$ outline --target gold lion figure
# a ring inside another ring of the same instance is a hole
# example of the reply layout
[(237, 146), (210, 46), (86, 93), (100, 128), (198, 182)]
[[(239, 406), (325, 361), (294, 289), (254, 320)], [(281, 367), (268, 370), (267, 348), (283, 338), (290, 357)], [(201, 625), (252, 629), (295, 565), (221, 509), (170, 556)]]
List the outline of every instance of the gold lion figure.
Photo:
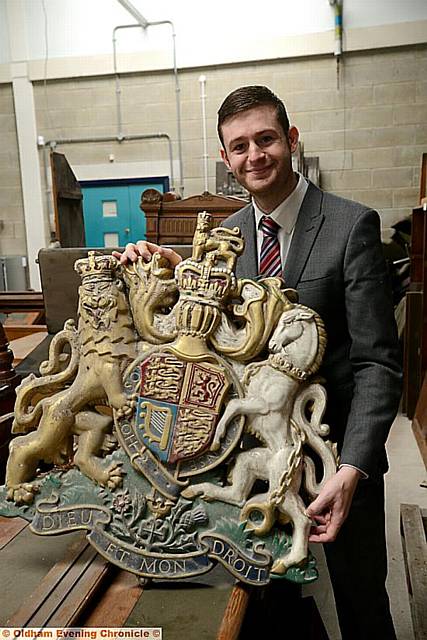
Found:
[(40, 377), (29, 375), (18, 388), (12, 433), (25, 433), (11, 442), (6, 472), (6, 483), (9, 499), (19, 503), (32, 503), (38, 485), (34, 480), (40, 462), (62, 465), (71, 460), (87, 476), (100, 485), (116, 488), (122, 481), (121, 465), (117, 462), (107, 463), (103, 455), (116, 447), (110, 406), (120, 416), (132, 414), (136, 399), (126, 397), (123, 386), (123, 374), (128, 365), (143, 351), (155, 344), (171, 341), (176, 334), (174, 318), (170, 308), (176, 300), (177, 287), (169, 263), (157, 253), (147, 265), (140, 259), (134, 266), (123, 269), (113, 256), (89, 252), (88, 257), (77, 261), (74, 267), (83, 280), (79, 290), (79, 327), (70, 319), (50, 343), (49, 360), (40, 365)]
[[(66, 321), (63, 331), (57, 334), (50, 345), (49, 359), (40, 366), (42, 377), (28, 376), (18, 389), (12, 433), (26, 433), (11, 442), (6, 474), (8, 497), (18, 503), (31, 503), (38, 487), (33, 481), (40, 461), (61, 465), (73, 458), (73, 462), (87, 476), (99, 484), (113, 488), (122, 484), (122, 470), (117, 462), (107, 464), (102, 455), (114, 446), (111, 412), (104, 412), (100, 407), (109, 405), (120, 415), (131, 413), (134, 400), (129, 400), (124, 392), (122, 379), (125, 368), (135, 357), (138, 337), (134, 327), (123, 285), (117, 274), (118, 262), (111, 256), (103, 256), (90, 252), (88, 258), (77, 261), (75, 268), (83, 280), (79, 290), (79, 321), (77, 329), (72, 321)], [(68, 357), (64, 353), (66, 344), (70, 353)]]

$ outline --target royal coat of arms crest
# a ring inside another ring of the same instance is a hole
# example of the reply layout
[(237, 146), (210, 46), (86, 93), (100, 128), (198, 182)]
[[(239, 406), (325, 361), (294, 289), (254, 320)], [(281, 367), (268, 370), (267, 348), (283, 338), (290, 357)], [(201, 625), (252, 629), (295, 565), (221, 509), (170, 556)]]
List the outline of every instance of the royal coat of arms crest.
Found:
[(0, 514), (25, 516), (36, 534), (49, 535), (85, 528), (90, 543), (111, 562), (144, 577), (179, 579), (204, 573), (219, 561), (240, 581), (263, 586), (274, 576), (305, 583), (317, 578), (315, 563), (308, 550), (309, 523), (303, 498), (316, 496), (324, 482), (336, 471), (336, 447), (326, 440), (329, 430), (322, 420), (326, 404), (326, 392), (316, 377), (327, 339), (321, 319), (314, 311), (298, 303), (295, 291), (286, 289), (279, 278), (266, 278), (256, 281), (235, 278), (235, 262), (245, 247), (239, 229), (212, 228), (209, 214), (199, 213), (192, 256), (173, 269), (158, 252), (150, 262), (123, 267), (111, 256), (90, 254), (74, 265), (81, 278), (78, 326), (69, 320), (51, 342), (49, 360), (40, 365), (40, 375), (26, 378), (17, 391), (13, 431), (20, 434), (11, 442), (5, 486), (0, 489)]

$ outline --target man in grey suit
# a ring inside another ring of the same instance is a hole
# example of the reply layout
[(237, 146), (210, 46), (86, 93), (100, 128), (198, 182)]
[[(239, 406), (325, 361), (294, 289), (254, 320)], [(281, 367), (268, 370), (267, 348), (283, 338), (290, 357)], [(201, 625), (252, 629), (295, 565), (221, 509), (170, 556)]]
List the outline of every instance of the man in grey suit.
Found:
[[(337, 440), (341, 458), (338, 471), (306, 510), (314, 521), (310, 541), (324, 543), (343, 640), (393, 640), (395, 636), (385, 584), (387, 568), (385, 536), (383, 474), (388, 469), (384, 444), (398, 407), (401, 389), (399, 351), (388, 278), (380, 241), (380, 224), (378, 214), (365, 206), (322, 191), (292, 170), (291, 155), (298, 143), (298, 130), (290, 125), (284, 104), (267, 87), (249, 86), (235, 90), (225, 100), (218, 111), (218, 132), (222, 145), (221, 157), (237, 179), (251, 194), (252, 202), (227, 220), (223, 226), (240, 228), (245, 239), (245, 251), (237, 263), (237, 277), (281, 274), (287, 287), (297, 288), (300, 302), (316, 310), (325, 322), (329, 340), (322, 370), (328, 393), (328, 408), (325, 420), (331, 427), (332, 439)], [(128, 246), (122, 259), (135, 259), (139, 253), (149, 260), (153, 247), (142, 242)], [(270, 225), (270, 240), (266, 236), (266, 224)], [(169, 255), (173, 262), (180, 259), (175, 255)], [(268, 271), (273, 261), (275, 272)]]
[(225, 227), (240, 226), (247, 245), (237, 267), (237, 276), (254, 277), (258, 276), (263, 244), (262, 221), (267, 215), (277, 223), (283, 277), (287, 287), (297, 288), (300, 302), (316, 310), (325, 322), (328, 338), (328, 345), (321, 372), (325, 378), (328, 395), (328, 413), (326, 417), (340, 451), (340, 468), (307, 510), (316, 524), (312, 530), (311, 541), (324, 542), (343, 638), (383, 638), (388, 640), (395, 637), (385, 588), (386, 568), (383, 478), (387, 463), (384, 445), (399, 404), (401, 384), (398, 343), (387, 273), (380, 240), (380, 224), (378, 214), (367, 207), (322, 191), (292, 171), (291, 156), (298, 143), (298, 129), (290, 126), (284, 104), (267, 87), (241, 87), (227, 97), (218, 111), (218, 131), (223, 147), (222, 158), (237, 179), (252, 195), (252, 203), (225, 221)]

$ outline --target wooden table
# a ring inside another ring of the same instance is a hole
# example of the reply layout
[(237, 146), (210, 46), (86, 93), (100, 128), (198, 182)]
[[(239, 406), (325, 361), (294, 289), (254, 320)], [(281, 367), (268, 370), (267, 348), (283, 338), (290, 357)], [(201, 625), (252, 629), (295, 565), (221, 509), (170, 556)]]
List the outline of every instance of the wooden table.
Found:
[(27, 357), (45, 338), (48, 335), (46, 330), (42, 330), (11, 341), (9, 344), (14, 355), (13, 366), (15, 366)]
[[(5, 518), (0, 515), (0, 583), (2, 587), (2, 604), (0, 608), (0, 626), (27, 627), (92, 627), (162, 627), (164, 640), (246, 640), (252, 636), (251, 630), (239, 637), (253, 589), (236, 581), (219, 565), (207, 574), (179, 582), (153, 580), (144, 588), (136, 576), (111, 565), (90, 546), (81, 531), (57, 536), (37, 536), (31, 532), (26, 521), (20, 518)], [(302, 598), (300, 611), (287, 611), (283, 601), (284, 639), (297, 637), (289, 631), (294, 622), (303, 640), (329, 640), (313, 599)]]
[(0, 516), (0, 582), (2, 586), (2, 605), (0, 609), (0, 626), (38, 627), (43, 626), (102, 626), (109, 627), (132, 626), (159, 626), (163, 628), (165, 640), (197, 640), (204, 639), (236, 640), (248, 601), (249, 592), (240, 586), (234, 587), (234, 579), (220, 567), (199, 579), (173, 583), (156, 581), (144, 589), (137, 577), (110, 564), (88, 544), (82, 531), (60, 536), (37, 536), (30, 531), (26, 521), (20, 518), (5, 518)]

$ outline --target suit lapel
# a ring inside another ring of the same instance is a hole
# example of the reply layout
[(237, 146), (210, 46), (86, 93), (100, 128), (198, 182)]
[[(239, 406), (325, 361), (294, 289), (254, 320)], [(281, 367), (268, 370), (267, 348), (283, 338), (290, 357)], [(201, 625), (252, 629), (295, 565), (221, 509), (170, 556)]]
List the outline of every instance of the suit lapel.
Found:
[(299, 281), (317, 235), (323, 222), (324, 216), (322, 212), (322, 204), (323, 194), (317, 187), (310, 182), (308, 189), (300, 209), (295, 227), (293, 236), (285, 267), (285, 282), (287, 287), (291, 288), (295, 288)]
[(252, 204), (249, 204), (239, 213), (240, 219), (235, 223), (240, 229), (245, 242), (245, 248), (243, 253), (237, 261), (236, 274), (238, 278), (250, 278), (255, 279), (258, 275), (258, 266), (256, 242), (255, 218)]

